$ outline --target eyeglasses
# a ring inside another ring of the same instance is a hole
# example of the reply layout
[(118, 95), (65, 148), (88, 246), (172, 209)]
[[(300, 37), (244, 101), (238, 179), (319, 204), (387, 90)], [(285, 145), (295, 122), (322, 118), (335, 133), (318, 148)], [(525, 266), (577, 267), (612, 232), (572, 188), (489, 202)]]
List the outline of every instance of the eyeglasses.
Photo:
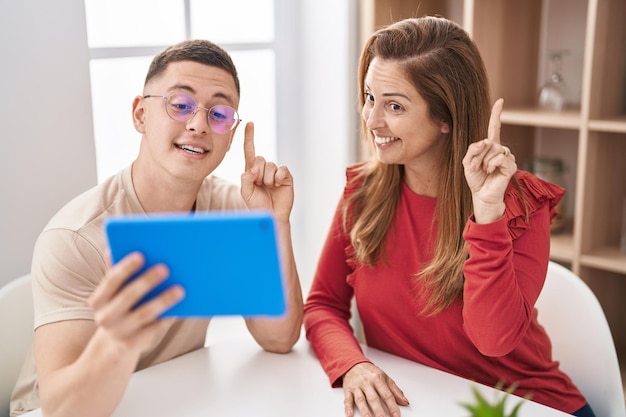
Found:
[(199, 108), (207, 111), (207, 116), (208, 124), (212, 131), (219, 134), (227, 133), (234, 129), (241, 120), (237, 111), (232, 107), (225, 105), (217, 105), (210, 108), (205, 108), (197, 105), (196, 101), (191, 97), (183, 93), (173, 92), (166, 96), (156, 95), (145, 95), (144, 98), (163, 98), (165, 101), (165, 109), (168, 115), (174, 120), (181, 122), (186, 122), (192, 119), (195, 115)]

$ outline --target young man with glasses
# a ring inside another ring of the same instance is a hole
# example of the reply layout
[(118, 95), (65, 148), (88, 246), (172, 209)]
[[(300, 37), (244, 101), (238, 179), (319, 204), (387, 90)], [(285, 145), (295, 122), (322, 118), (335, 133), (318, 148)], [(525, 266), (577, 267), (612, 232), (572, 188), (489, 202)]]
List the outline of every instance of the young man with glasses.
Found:
[[(152, 267), (130, 283), (123, 285), (144, 264), (141, 254), (131, 254), (111, 267), (106, 247), (103, 222), (110, 215), (152, 213), (259, 209), (272, 210), (276, 220), (287, 293), (287, 313), (281, 318), (246, 318), (247, 327), (260, 346), (271, 352), (287, 353), (299, 338), (302, 319), (302, 295), (291, 244), (290, 217), (294, 197), (292, 177), (288, 169), (255, 155), (252, 123), (246, 124), (244, 144), (245, 166), (240, 188), (210, 175), (220, 164), (231, 145), (235, 131), (240, 122), (237, 110), (240, 94), (237, 72), (228, 53), (209, 41), (185, 41), (167, 49), (155, 57), (147, 74), (143, 94), (134, 99), (132, 109), (133, 125), (142, 135), (139, 154), (132, 165), (67, 204), (50, 222), (39, 237), (34, 251), (32, 268), (35, 317), (34, 355), (29, 355), (13, 394), (11, 412), (13, 416), (40, 406), (45, 416), (109, 416), (116, 408), (133, 372), (203, 347), (209, 320), (184, 320), (158, 319), (159, 315), (184, 297), (182, 288), (171, 287), (140, 308), (132, 309), (149, 291), (168, 276), (165, 266)], [(247, 253), (241, 253), (242, 262)]]

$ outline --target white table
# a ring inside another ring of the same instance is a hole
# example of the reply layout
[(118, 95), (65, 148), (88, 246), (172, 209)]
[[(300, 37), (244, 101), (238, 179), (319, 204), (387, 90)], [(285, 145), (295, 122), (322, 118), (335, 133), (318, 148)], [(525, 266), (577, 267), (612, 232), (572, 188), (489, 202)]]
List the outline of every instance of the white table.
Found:
[[(113, 417), (205, 417), (209, 416), (234, 417), (343, 417), (343, 389), (333, 389), (308, 343), (302, 336), (292, 352), (283, 355), (268, 353), (262, 350), (249, 335), (235, 337), (133, 374), (123, 399)], [(476, 386), (489, 400), (502, 393), (492, 389), (452, 375), (365, 346), (366, 355), (394, 379), (412, 404), (401, 408), (403, 417), (417, 416), (422, 417), (465, 417), (469, 414), (459, 403), (473, 400), (471, 387)], [(519, 417), (564, 417), (568, 414), (526, 400), (520, 410)], [(519, 397), (511, 396), (507, 401), (509, 410), (519, 401)], [(24, 415), (30, 417), (42, 416), (39, 409)]]

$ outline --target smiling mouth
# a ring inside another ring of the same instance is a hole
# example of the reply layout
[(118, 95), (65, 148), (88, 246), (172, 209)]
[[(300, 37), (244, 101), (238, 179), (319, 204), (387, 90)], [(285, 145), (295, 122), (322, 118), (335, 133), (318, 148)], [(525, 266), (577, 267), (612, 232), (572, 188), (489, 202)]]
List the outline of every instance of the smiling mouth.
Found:
[(399, 140), (399, 138), (395, 137), (375, 137), (375, 143), (378, 144), (385, 144), (393, 142)]
[(207, 152), (204, 149), (195, 147), (188, 145), (175, 145), (177, 148), (193, 154), (203, 154)]

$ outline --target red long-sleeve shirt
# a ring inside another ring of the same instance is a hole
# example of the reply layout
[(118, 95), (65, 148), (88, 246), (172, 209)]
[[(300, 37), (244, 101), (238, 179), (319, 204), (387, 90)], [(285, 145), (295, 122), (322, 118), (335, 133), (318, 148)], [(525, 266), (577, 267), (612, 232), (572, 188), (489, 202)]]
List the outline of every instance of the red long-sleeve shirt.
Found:
[[(341, 212), (345, 199), (354, 187), (347, 187), (337, 209), (321, 255), (314, 280), (305, 305), (304, 322), (306, 333), (333, 387), (341, 386), (341, 377), (354, 365), (368, 360), (363, 354), (349, 324), (351, 301), (355, 297), (365, 336), (369, 346), (491, 386), (503, 380), (508, 385), (516, 382), (520, 385), (515, 393), (522, 396), (532, 392), (532, 400), (571, 413), (586, 405), (585, 399), (552, 358), (549, 338), (539, 323), (534, 305), (544, 283), (549, 255), (549, 229), (554, 207), (563, 196), (564, 190), (521, 170), (515, 175), (524, 193), (530, 216), (527, 223), (523, 199), (515, 187), (510, 184), (505, 196), (506, 214), (495, 223), (479, 225), (469, 218), (463, 236), (468, 243), (469, 257), (464, 267), (465, 280), (463, 298), (439, 314), (429, 317), (420, 314), (423, 304), (417, 296), (421, 284), (414, 278), (421, 265), (432, 257), (434, 240), (429, 238), (438, 200), (415, 194), (404, 184), (394, 219), (386, 238), (386, 260), (371, 267), (359, 264), (350, 256), (352, 249), (348, 234), (343, 233)], [(348, 179), (354, 174), (349, 168)]]

